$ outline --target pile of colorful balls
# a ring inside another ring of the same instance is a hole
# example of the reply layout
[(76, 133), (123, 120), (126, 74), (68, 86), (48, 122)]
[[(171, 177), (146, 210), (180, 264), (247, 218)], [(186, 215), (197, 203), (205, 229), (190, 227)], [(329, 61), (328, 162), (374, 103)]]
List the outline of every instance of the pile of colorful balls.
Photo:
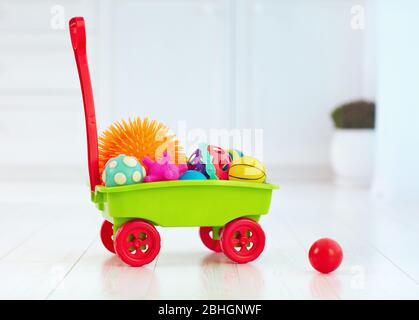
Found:
[(194, 151), (185, 163), (176, 164), (171, 160), (171, 156), (169, 152), (164, 152), (160, 158), (154, 161), (147, 156), (145, 156), (140, 160), (131, 155), (126, 155), (122, 154), (108, 160), (102, 174), (102, 180), (107, 187), (119, 186), (145, 182), (167, 181), (174, 180), (233, 180), (246, 182), (263, 183), (266, 181), (266, 170), (264, 165), (260, 161), (253, 157), (245, 155), (241, 151), (234, 149), (229, 149), (225, 150), (221, 147), (205, 144), (200, 144), (198, 148)]

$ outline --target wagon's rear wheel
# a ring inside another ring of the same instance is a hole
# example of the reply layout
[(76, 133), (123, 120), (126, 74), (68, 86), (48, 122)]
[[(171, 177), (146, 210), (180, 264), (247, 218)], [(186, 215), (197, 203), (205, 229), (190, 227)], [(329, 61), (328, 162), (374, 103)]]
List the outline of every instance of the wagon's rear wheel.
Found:
[(199, 232), (199, 233), (201, 240), (206, 247), (211, 250), (215, 252), (220, 252), (222, 251), (220, 242), (219, 238), (218, 240), (214, 239), (212, 233), (214, 228), (210, 227), (200, 227)]
[(112, 253), (115, 253), (113, 237), (113, 225), (110, 221), (104, 220), (101, 227), (100, 234), (101, 240), (105, 248)]
[(118, 230), (115, 239), (115, 250), (120, 259), (127, 264), (131, 266), (138, 267), (150, 263), (156, 257), (160, 250), (160, 236), (157, 230), (151, 223), (141, 220), (132, 220), (122, 225)]
[(228, 223), (225, 227), (221, 235), (221, 246), (224, 253), (231, 260), (238, 263), (246, 263), (255, 260), (263, 251), (265, 244), (265, 234), (261, 227), (256, 221), (246, 218), (239, 218)]

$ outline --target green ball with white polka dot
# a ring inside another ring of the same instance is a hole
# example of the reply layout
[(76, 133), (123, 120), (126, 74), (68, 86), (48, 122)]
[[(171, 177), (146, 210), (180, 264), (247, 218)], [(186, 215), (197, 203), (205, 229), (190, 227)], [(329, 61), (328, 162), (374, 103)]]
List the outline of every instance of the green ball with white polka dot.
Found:
[(110, 187), (128, 185), (143, 182), (146, 172), (144, 168), (135, 157), (123, 155), (119, 155), (119, 156), (109, 159), (106, 165), (102, 175), (102, 179), (106, 186)]

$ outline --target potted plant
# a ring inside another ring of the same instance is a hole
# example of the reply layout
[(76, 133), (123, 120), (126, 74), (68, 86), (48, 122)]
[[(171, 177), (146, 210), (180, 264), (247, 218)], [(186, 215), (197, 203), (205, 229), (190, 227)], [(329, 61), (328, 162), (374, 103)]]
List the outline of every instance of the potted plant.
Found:
[(331, 162), (333, 170), (335, 174), (335, 181), (339, 184), (361, 185), (366, 185), (370, 183), (372, 175), (374, 151), (375, 103), (361, 100), (344, 104), (334, 109), (331, 115), (335, 128), (331, 146)]

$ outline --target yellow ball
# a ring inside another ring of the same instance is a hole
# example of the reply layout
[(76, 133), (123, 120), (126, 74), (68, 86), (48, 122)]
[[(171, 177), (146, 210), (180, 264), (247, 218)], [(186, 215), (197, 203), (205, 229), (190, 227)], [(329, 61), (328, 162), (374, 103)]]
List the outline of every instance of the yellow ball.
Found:
[(266, 178), (266, 169), (264, 165), (258, 160), (252, 157), (248, 156), (244, 156), (244, 157), (234, 160), (231, 164), (229, 172), (229, 180), (234, 180), (246, 182), (254, 182), (261, 183), (265, 182)]

